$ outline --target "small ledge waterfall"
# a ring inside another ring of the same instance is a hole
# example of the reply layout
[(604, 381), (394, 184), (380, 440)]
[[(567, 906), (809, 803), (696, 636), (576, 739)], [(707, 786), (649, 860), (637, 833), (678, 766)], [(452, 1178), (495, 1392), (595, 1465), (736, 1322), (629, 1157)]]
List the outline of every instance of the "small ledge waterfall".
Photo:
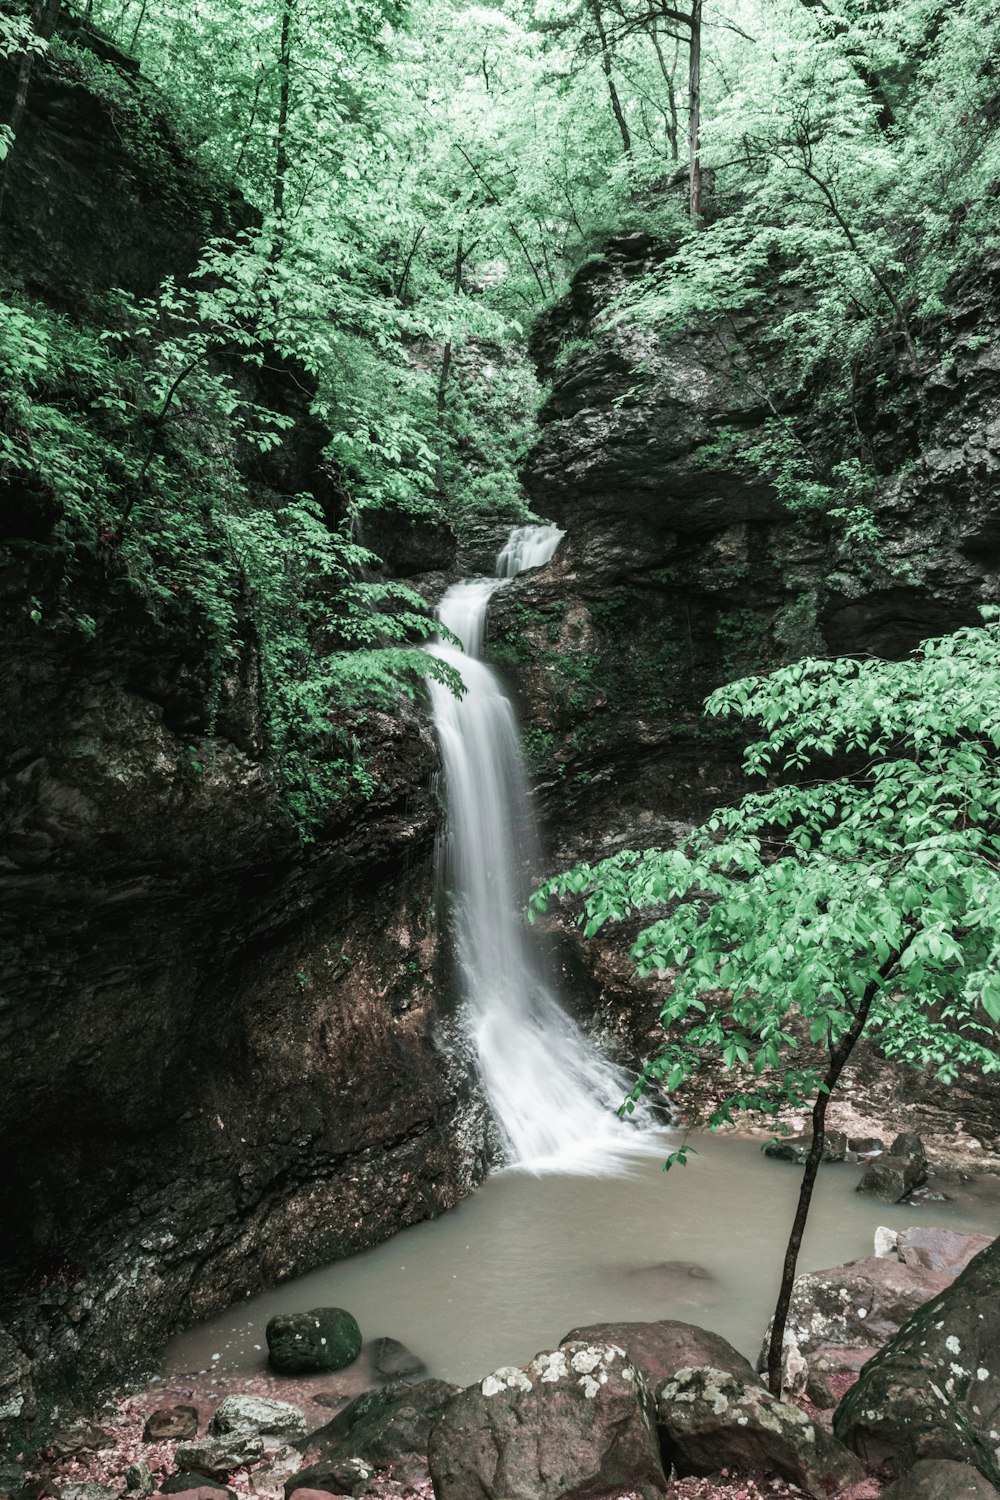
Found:
[(428, 648), (459, 671), (468, 689), (461, 701), (441, 685), (432, 684), (433, 711), (445, 769), (448, 823), (443, 848), (446, 879), (453, 897), (453, 922), (466, 1026), (475, 1047), (484, 1088), (514, 1162), (534, 1171), (617, 1172), (644, 1143), (643, 1133), (615, 1114), (632, 1080), (600, 1054), (564, 1010), (544, 974), (532, 931), (521, 918), (527, 894), (524, 872), (538, 869), (537, 837), (512, 706), (494, 673), (480, 660), (489, 598), (509, 577), (550, 560), (563, 533), (556, 527), (528, 526), (515, 529), (497, 559), (497, 578), (459, 582), (447, 591), (438, 609), (438, 619), (462, 641), (464, 652), (441, 641)]

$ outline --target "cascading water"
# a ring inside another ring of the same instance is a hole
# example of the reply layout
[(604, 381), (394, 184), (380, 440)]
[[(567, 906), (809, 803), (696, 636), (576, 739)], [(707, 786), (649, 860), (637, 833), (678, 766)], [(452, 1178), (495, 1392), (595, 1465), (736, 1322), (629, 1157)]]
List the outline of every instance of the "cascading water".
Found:
[(497, 559), (497, 578), (461, 582), (447, 591), (438, 609), (438, 619), (461, 640), (464, 651), (441, 641), (428, 648), (459, 671), (468, 690), (460, 701), (442, 685), (432, 684), (433, 711), (445, 769), (448, 819), (445, 852), (447, 875), (453, 896), (456, 950), (466, 1024), (475, 1046), (484, 1088), (514, 1162), (531, 1169), (602, 1173), (621, 1170), (643, 1142), (641, 1132), (615, 1115), (631, 1080), (599, 1053), (564, 1010), (547, 982), (531, 934), (520, 917), (526, 900), (525, 871), (537, 870), (535, 829), (512, 706), (493, 672), (479, 659), (490, 597), (506, 579), (549, 560), (563, 534), (557, 527), (517, 527)]

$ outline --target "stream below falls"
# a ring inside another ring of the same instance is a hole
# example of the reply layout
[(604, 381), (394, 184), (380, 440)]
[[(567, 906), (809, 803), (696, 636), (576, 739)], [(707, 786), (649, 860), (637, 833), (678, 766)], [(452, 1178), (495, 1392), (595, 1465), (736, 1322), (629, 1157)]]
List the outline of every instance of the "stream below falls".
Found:
[[(166, 1378), (193, 1374), (208, 1378), (264, 1372), (266, 1365), (265, 1325), (273, 1314), (336, 1304), (355, 1314), (366, 1340), (388, 1335), (401, 1341), (426, 1363), (430, 1374), (465, 1386), (504, 1364), (522, 1365), (540, 1350), (553, 1347), (572, 1327), (605, 1320), (674, 1318), (712, 1328), (755, 1360), (774, 1299), (802, 1168), (764, 1158), (760, 1138), (699, 1134), (688, 1167), (661, 1171), (660, 1161), (680, 1140), (679, 1132), (664, 1131), (658, 1157), (642, 1152), (623, 1175), (538, 1174), (511, 1168), (490, 1177), (477, 1193), (441, 1217), (407, 1229), (375, 1248), (277, 1287), (176, 1338), (167, 1348)], [(888, 1205), (856, 1192), (861, 1167), (845, 1163), (822, 1166), (799, 1269), (818, 1269), (872, 1254), (875, 1227), (923, 1224), (996, 1234), (1000, 1186), (994, 1177), (943, 1185), (950, 1200)]]

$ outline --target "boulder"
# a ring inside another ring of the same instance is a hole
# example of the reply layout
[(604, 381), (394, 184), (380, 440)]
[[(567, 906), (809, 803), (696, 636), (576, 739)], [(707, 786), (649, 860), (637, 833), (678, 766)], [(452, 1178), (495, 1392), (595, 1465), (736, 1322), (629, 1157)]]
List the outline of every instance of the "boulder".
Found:
[[(784, 1160), (804, 1165), (811, 1151), (814, 1137), (810, 1134), (797, 1137), (775, 1138), (764, 1147), (764, 1154), (772, 1159)], [(821, 1160), (828, 1162), (841, 1162), (845, 1159), (848, 1143), (846, 1133), (835, 1130), (825, 1131)]]
[[(921, 1306), (948, 1286), (951, 1279), (946, 1273), (911, 1267), (889, 1258), (870, 1257), (829, 1269), (804, 1274), (795, 1280), (786, 1330), (786, 1345), (794, 1345), (809, 1363), (814, 1352), (824, 1346), (872, 1347), (885, 1343)], [(757, 1367), (765, 1369), (770, 1331), (769, 1325)]]
[(927, 1179), (926, 1165), (918, 1160), (900, 1156), (887, 1155), (875, 1158), (868, 1163), (856, 1190), (890, 1203), (900, 1202), (909, 1195), (911, 1191)]
[(999, 1492), (977, 1470), (966, 1464), (944, 1459), (920, 1460), (901, 1478), (892, 1483), (883, 1493), (882, 1500), (995, 1500)]
[(235, 1491), (221, 1484), (216, 1483), (200, 1475), (188, 1473), (175, 1473), (162, 1482), (159, 1491), (154, 1494), (151, 1500), (157, 1500), (157, 1495), (168, 1495), (186, 1500), (228, 1500), (237, 1500)]
[(213, 1435), (241, 1432), (278, 1437), (291, 1443), (305, 1436), (307, 1424), (304, 1414), (292, 1404), (280, 1400), (250, 1396), (230, 1395), (222, 1401), (210, 1421), (208, 1431)]
[(174, 1405), (158, 1409), (151, 1413), (147, 1419), (143, 1432), (143, 1442), (157, 1442), (165, 1440), (183, 1440), (197, 1436), (199, 1425), (199, 1415), (196, 1407), (189, 1405)]
[(361, 1459), (349, 1458), (341, 1461), (333, 1460), (322, 1466), (314, 1466), (315, 1478), (313, 1483), (302, 1483), (300, 1475), (295, 1476), (293, 1483), (295, 1487), (291, 1488), (286, 1484), (285, 1492), (288, 1500), (293, 1496), (306, 1497), (333, 1495), (351, 1495), (356, 1488), (365, 1484), (374, 1477), (374, 1467)]
[(866, 1156), (884, 1152), (884, 1143), (880, 1138), (872, 1137), (848, 1137), (847, 1145), (849, 1150), (860, 1156)]
[(710, 1366), (682, 1369), (660, 1387), (656, 1400), (657, 1419), (667, 1455), (681, 1476), (715, 1474), (723, 1465), (741, 1471), (762, 1470), (790, 1481), (821, 1500), (865, 1476), (859, 1461), (840, 1443), (815, 1424), (795, 1404), (774, 1398), (755, 1376), (747, 1380)]
[(80, 1481), (67, 1484), (60, 1484), (59, 1489), (60, 1500), (119, 1500), (120, 1490), (118, 1486), (107, 1486), (92, 1482)]
[(259, 1461), (263, 1456), (263, 1443), (260, 1437), (248, 1433), (238, 1432), (179, 1444), (175, 1452), (175, 1459), (179, 1470), (192, 1472), (212, 1478), (221, 1478), (244, 1466)]
[(235, 1499), (235, 1493), (222, 1483), (198, 1473), (180, 1470), (164, 1478), (160, 1486), (160, 1492), (164, 1494), (189, 1494), (196, 1492), (204, 1499), (205, 1495), (211, 1495), (216, 1500), (221, 1500), (222, 1493)]
[(349, 1312), (339, 1308), (326, 1307), (305, 1312), (272, 1317), (266, 1327), (269, 1364), (281, 1373), (304, 1373), (339, 1369), (349, 1364), (357, 1357), (362, 1345), (361, 1331), (357, 1322)]
[(992, 1243), (992, 1236), (977, 1234), (964, 1234), (951, 1229), (918, 1226), (899, 1231), (896, 1238), (896, 1253), (903, 1263), (913, 1268), (924, 1268), (957, 1276), (979, 1252)]
[(297, 1488), (325, 1488), (329, 1480), (342, 1483), (346, 1465), (359, 1461), (368, 1467), (369, 1474), (376, 1468), (390, 1467), (394, 1476), (406, 1479), (427, 1480), (426, 1454), (431, 1427), (446, 1404), (459, 1394), (461, 1388), (433, 1378), (414, 1385), (402, 1380), (363, 1394), (299, 1446), (315, 1457), (313, 1462), (290, 1477), (284, 1486), (287, 1497)]
[(574, 1329), (562, 1340), (562, 1344), (579, 1342), (611, 1344), (624, 1349), (630, 1362), (641, 1373), (651, 1393), (681, 1368), (710, 1365), (741, 1378), (756, 1379), (751, 1363), (720, 1335), (692, 1324), (675, 1320), (658, 1320), (647, 1322), (622, 1322), (597, 1324)]
[(578, 1340), (563, 1344), (558, 1350), (540, 1352), (525, 1368), (503, 1367), (452, 1399), (431, 1431), (429, 1461), (436, 1500), (503, 1500), (520, 1495), (535, 1500), (581, 1500), (625, 1490), (649, 1500), (662, 1500), (665, 1482), (655, 1423), (655, 1407), (644, 1381), (619, 1346)]
[(888, 1152), (889, 1156), (905, 1158), (926, 1168), (927, 1162), (926, 1150), (921, 1137), (917, 1133), (906, 1132), (898, 1135), (891, 1144)]
[(374, 1370), (381, 1377), (394, 1380), (419, 1377), (427, 1373), (427, 1365), (404, 1345), (391, 1337), (381, 1337), (373, 1341), (371, 1349)]
[(888, 1343), (865, 1365), (857, 1383), (847, 1393), (834, 1415), (835, 1434), (868, 1462), (893, 1462), (900, 1473), (924, 1458), (946, 1458), (978, 1468), (994, 1485), (1000, 1485), (997, 1449), (1000, 1442), (1000, 1241), (995, 1241), (973, 1259), (956, 1280), (915, 1313)]
[(129, 1491), (143, 1498), (150, 1496), (157, 1487), (149, 1464), (144, 1461), (139, 1461), (128, 1466), (125, 1471), (125, 1483)]
[(115, 1447), (115, 1440), (103, 1429), (91, 1423), (83, 1422), (71, 1427), (59, 1429), (52, 1434), (46, 1446), (48, 1452), (59, 1460), (80, 1453), (106, 1450)]

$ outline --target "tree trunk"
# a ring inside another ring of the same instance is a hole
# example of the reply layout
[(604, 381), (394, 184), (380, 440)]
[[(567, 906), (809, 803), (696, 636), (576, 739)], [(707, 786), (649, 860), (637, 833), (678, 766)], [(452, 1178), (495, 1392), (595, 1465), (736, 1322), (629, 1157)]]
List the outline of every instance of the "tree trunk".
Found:
[(692, 0), (690, 24), (689, 81), (689, 210), (692, 221), (697, 225), (701, 219), (700, 107), (700, 76), (702, 9), (703, 0)]
[[(20, 61), (11, 112), (7, 123), (10, 136), (9, 149), (3, 164), (3, 172), (0, 178), (0, 212), (2, 212), (3, 200), (6, 191), (9, 166), (14, 144), (26, 107), (35, 52), (26, 48)], [(60, 0), (34, 0), (31, 16), (32, 31), (46, 42), (50, 41), (56, 30), (60, 11)]]
[(768, 1388), (775, 1397), (781, 1396), (783, 1344), (794, 1284), (797, 1262), (825, 1140), (825, 1117), (829, 1098), (864, 1029), (873, 1002), (900, 957), (900, 952), (892, 952), (865, 990), (851, 1026), (837, 1044), (831, 1047), (828, 1069), (820, 1085), (812, 1113), (813, 1140), (804, 1170), (796, 1209), (784, 1259), (781, 1284), (773, 1318), (767, 1360)]
[(632, 152), (632, 144), (630, 134), (615, 83), (611, 53), (605, 28), (599, 0), (590, 0), (590, 7), (596, 28), (601, 51), (601, 59), (613, 112), (619, 129), (626, 158), (631, 160)]
[(280, 258), (282, 248), (285, 190), (288, 171), (287, 129), (290, 100), (291, 45), (291, 21), (295, 0), (282, 0), (280, 44), (279, 55), (279, 100), (274, 181), (272, 207), (275, 220), (275, 238), (272, 253), (272, 260)]

